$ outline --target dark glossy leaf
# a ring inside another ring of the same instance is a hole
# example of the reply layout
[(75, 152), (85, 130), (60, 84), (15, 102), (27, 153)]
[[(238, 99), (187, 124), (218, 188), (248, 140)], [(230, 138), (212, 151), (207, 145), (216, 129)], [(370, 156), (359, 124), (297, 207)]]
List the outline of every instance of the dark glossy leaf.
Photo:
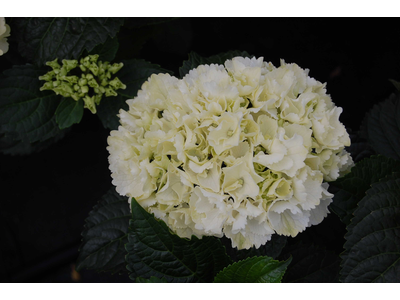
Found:
[(330, 207), (340, 218), (344, 223), (348, 225), (353, 213), (357, 206), (357, 203), (365, 196), (365, 192), (370, 188), (371, 184), (378, 181), (388, 175), (400, 170), (400, 162), (396, 160), (379, 155), (367, 158), (357, 163), (355, 167), (353, 167), (350, 173), (330, 184), (341, 189), (342, 191), (336, 193)]
[(56, 121), (60, 129), (68, 128), (74, 124), (80, 122), (83, 116), (84, 107), (83, 100), (76, 101), (71, 98), (63, 98), (63, 99), (57, 108), (56, 113), (55, 111), (56, 117)]
[(127, 236), (128, 234), (129, 220), (131, 216), (128, 202), (128, 198), (118, 195), (113, 188), (107, 192), (93, 209), (86, 220), (85, 229), (82, 234), (83, 238), (79, 251), (79, 256), (76, 265), (78, 271), (83, 268), (92, 269), (99, 271), (110, 271), (114, 273), (122, 271), (126, 271), (126, 267), (125, 259), (126, 251), (124, 246), (128, 240)]
[(19, 49), (20, 53), (32, 62), (40, 66), (44, 65), (48, 61), (54, 60), (55, 58), (64, 59), (78, 59), (85, 49), (90, 52), (95, 46), (105, 43), (107, 37), (114, 37), (119, 30), (121, 25), (123, 24), (124, 18), (112, 18), (74, 17), (70, 18), (66, 17), (46, 18), (24, 18), (17, 20), (18, 27), (14, 29), (19, 32)]
[(211, 237), (204, 237), (200, 240), (193, 236), (191, 240), (181, 238), (171, 233), (165, 222), (156, 220), (153, 215), (148, 213), (132, 198), (131, 209), (132, 207), (132, 218), (130, 222), (129, 233), (128, 237), (129, 241), (126, 247), (128, 254), (126, 258), (128, 265), (127, 267), (130, 272), (130, 277), (133, 281), (138, 277), (148, 279), (154, 276), (160, 278), (164, 277), (169, 282), (211, 282), (216, 274), (231, 262), (229, 258), (226, 254), (225, 249), (217, 238)]
[(217, 283), (279, 283), (292, 259), (290, 258), (286, 261), (278, 261), (274, 260), (270, 257), (264, 256), (259, 257), (250, 257), (244, 260), (232, 264), (216, 275), (214, 282)]
[(211, 56), (207, 58), (201, 56), (195, 52), (190, 52), (188, 60), (184, 61), (182, 67), (179, 68), (179, 72), (181, 79), (191, 70), (202, 64), (224, 64), (226, 60), (237, 56), (248, 57), (252, 57), (245, 51), (240, 51), (236, 50)]
[(31, 65), (25, 65), (21, 66), (16, 66), (4, 72), (5, 76), (0, 82), (0, 132), (4, 133), (7, 137), (16, 140), (33, 143), (39, 141), (44, 141), (55, 136), (59, 135), (61, 131), (56, 123), (55, 112), (62, 98), (63, 97), (55, 95), (53, 91), (46, 91), (42, 92), (38, 89), (43, 85), (37, 78), (44, 73)]
[(399, 95), (392, 94), (388, 99), (374, 106), (366, 116), (366, 128), (368, 141), (374, 150), (378, 153), (400, 161), (400, 105)]
[(400, 179), (397, 174), (372, 185), (371, 189), (368, 190), (366, 196), (358, 203), (358, 207), (354, 212), (354, 217), (348, 227), (348, 232), (346, 235), (345, 251), (342, 255), (341, 281), (346, 282), (399, 282), (400, 273)]
[(125, 101), (128, 99), (132, 99), (137, 96), (138, 91), (146, 80), (153, 74), (166, 73), (171, 73), (157, 65), (141, 60), (132, 59), (132, 60), (122, 61), (124, 65), (123, 68), (115, 75), (128, 87), (124, 90), (118, 90), (118, 96), (112, 97), (103, 97), (99, 106), (98, 105), (97, 113), (104, 127), (110, 129), (117, 129), (119, 125), (119, 119), (117, 115), (120, 109), (128, 110), (128, 106)]
[(136, 278), (136, 283), (167, 283), (167, 280), (163, 278), (159, 278), (154, 276), (150, 277), (149, 279), (145, 279), (140, 277)]
[(340, 260), (339, 256), (332, 251), (326, 250), (325, 248), (317, 246), (313, 244), (299, 242), (284, 250), (286, 251), (281, 257), (281, 259), (286, 259), (291, 256), (293, 259), (286, 272), (283, 279), (283, 282), (322, 283), (329, 283), (338, 282), (339, 268)]
[(118, 50), (119, 46), (118, 38), (116, 37), (112, 38), (108, 37), (104, 44), (97, 45), (91, 52), (90, 50), (90, 54), (98, 54), (99, 56), (98, 60), (101, 61), (106, 61), (111, 62), (113, 61)]

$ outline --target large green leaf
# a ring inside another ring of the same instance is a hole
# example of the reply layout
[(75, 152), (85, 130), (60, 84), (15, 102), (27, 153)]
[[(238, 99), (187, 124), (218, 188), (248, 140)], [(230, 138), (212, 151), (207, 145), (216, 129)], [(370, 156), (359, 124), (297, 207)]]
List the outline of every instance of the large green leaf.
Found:
[(279, 283), (292, 259), (290, 258), (286, 261), (277, 261), (267, 256), (262, 256), (260, 257), (250, 257), (244, 260), (232, 264), (216, 275), (214, 282), (217, 283)]
[(327, 250), (321, 246), (317, 246), (311, 243), (296, 243), (284, 250), (285, 252), (280, 258), (285, 259), (292, 257), (293, 259), (286, 272), (283, 279), (283, 282), (319, 283), (331, 283), (338, 282), (340, 258), (337, 254), (332, 251)]
[(345, 224), (349, 224), (355, 210), (359, 201), (365, 196), (365, 192), (370, 188), (371, 184), (378, 181), (388, 175), (400, 170), (400, 162), (396, 160), (379, 155), (377, 156), (373, 156), (365, 159), (356, 164), (356, 166), (352, 168), (351, 172), (334, 182), (331, 182), (332, 185), (341, 189), (341, 191), (337, 192), (334, 197), (333, 202), (330, 207), (340, 218)]
[(122, 271), (126, 271), (125, 260), (126, 251), (124, 246), (128, 240), (127, 236), (128, 234), (129, 220), (131, 216), (127, 197), (120, 196), (115, 192), (114, 187), (107, 192), (93, 209), (86, 220), (85, 229), (82, 234), (83, 238), (79, 251), (79, 256), (76, 265), (77, 271), (83, 268), (94, 269), (98, 271), (110, 271), (114, 273)]
[(373, 107), (366, 117), (366, 128), (368, 141), (374, 150), (378, 153), (395, 159), (400, 160), (400, 98), (399, 100), (400, 94), (392, 94), (389, 98), (384, 101), (379, 103)]
[(236, 51), (231, 51), (224, 53), (217, 54), (206, 58), (201, 56), (195, 52), (190, 52), (188, 60), (184, 61), (182, 67), (179, 68), (180, 77), (183, 78), (191, 70), (202, 64), (224, 64), (226, 60), (230, 59), (237, 56), (250, 57), (250, 55), (246, 51), (242, 51), (234, 50)]
[(83, 116), (84, 107), (83, 100), (76, 101), (71, 98), (63, 98), (63, 99), (57, 108), (56, 113), (56, 121), (58, 124), (60, 129), (68, 128), (74, 124), (80, 122)]
[(20, 53), (32, 62), (40, 66), (44, 65), (48, 61), (54, 60), (55, 58), (64, 59), (78, 59), (85, 49), (89, 52), (96, 46), (104, 43), (109, 36), (114, 37), (119, 30), (121, 25), (123, 24), (124, 18), (114, 18), (70, 17), (41, 18), (22, 18), (15, 22), (17, 26), (14, 30), (18, 33), (19, 49)]
[(346, 235), (345, 251), (342, 255), (341, 281), (346, 282), (399, 282), (400, 273), (400, 178), (397, 173), (397, 176), (390, 176), (386, 179), (372, 185), (371, 189), (368, 190), (366, 196), (358, 203), (358, 207), (354, 212), (354, 217), (348, 227), (348, 232)]
[(8, 137), (13, 139), (31, 143), (39, 141), (44, 141), (62, 133), (56, 123), (55, 112), (62, 98), (63, 97), (55, 95), (53, 91), (46, 91), (42, 92), (39, 90), (42, 84), (38, 78), (44, 72), (31, 65), (25, 65), (21, 66), (16, 66), (4, 72), (5, 77), (0, 82), (0, 131)]
[(166, 224), (162, 221), (156, 220), (153, 215), (148, 213), (137, 203), (135, 199), (132, 199), (131, 207), (132, 211), (132, 218), (130, 221), (129, 233), (128, 237), (129, 241), (126, 247), (128, 254), (126, 258), (128, 265), (127, 267), (130, 272), (130, 277), (133, 281), (138, 277), (148, 279), (154, 276), (160, 278), (164, 278), (169, 282), (211, 282), (216, 274), (231, 262), (218, 238), (210, 237), (204, 237), (201, 239), (194, 237), (190, 240), (184, 239), (172, 234)]
[(97, 110), (97, 114), (99, 117), (105, 128), (112, 129), (117, 129), (119, 125), (119, 119), (117, 115), (120, 109), (128, 110), (128, 106), (126, 103), (126, 99), (132, 99), (137, 96), (138, 91), (142, 85), (152, 74), (165, 73), (171, 73), (171, 72), (161, 68), (160, 66), (141, 60), (131, 59), (133, 60), (122, 61), (124, 65), (123, 68), (115, 75), (128, 87), (124, 90), (118, 90), (118, 96), (112, 97), (103, 97)]

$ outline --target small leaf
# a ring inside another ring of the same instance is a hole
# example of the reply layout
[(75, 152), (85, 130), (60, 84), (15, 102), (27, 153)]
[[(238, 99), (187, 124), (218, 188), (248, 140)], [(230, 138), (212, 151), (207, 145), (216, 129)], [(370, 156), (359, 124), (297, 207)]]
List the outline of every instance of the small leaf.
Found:
[(342, 256), (341, 282), (398, 282), (400, 277), (400, 178), (394, 179), (393, 174), (386, 179), (372, 185), (371, 189), (367, 190), (367, 195), (358, 203), (358, 207), (354, 212), (354, 217), (348, 227), (348, 232), (345, 237), (346, 241), (344, 246), (345, 250)]
[(97, 113), (104, 127), (110, 129), (117, 129), (119, 125), (119, 119), (117, 115), (120, 109), (128, 110), (128, 105), (126, 104), (126, 100), (135, 98), (142, 85), (152, 74), (165, 73), (171, 73), (157, 65), (141, 60), (131, 59), (133, 60), (122, 61), (124, 65), (120, 71), (115, 75), (128, 87), (124, 90), (118, 90), (118, 96), (112, 97), (103, 97), (99, 106), (98, 105)]
[(4, 133), (15, 140), (20, 140), (32, 143), (39, 141), (43, 141), (56, 136), (62, 132), (56, 124), (55, 112), (62, 98), (49, 91), (42, 92), (39, 90), (42, 84), (37, 78), (44, 73), (31, 65), (24, 65), (22, 66), (16, 66), (4, 72), (5, 77), (0, 82), (0, 132)]
[(167, 280), (164, 278), (160, 278), (153, 276), (148, 279), (145, 279), (140, 277), (136, 278), (136, 283), (167, 283)]
[(195, 52), (189, 53), (189, 59), (183, 62), (183, 66), (179, 68), (179, 72), (181, 79), (191, 70), (202, 64), (220, 64), (224, 65), (225, 61), (234, 57), (238, 56), (247, 57), (251, 57), (247, 52), (235, 50), (236, 51), (231, 51), (211, 56), (207, 58), (201, 56)]
[(56, 121), (58, 124), (60, 129), (68, 128), (69, 127), (76, 123), (79, 123), (82, 119), (84, 107), (82, 99), (76, 101), (71, 98), (63, 98), (63, 99), (57, 108), (56, 112)]
[(211, 237), (204, 237), (201, 239), (194, 237), (190, 240), (184, 239), (170, 232), (170, 230), (164, 222), (156, 220), (153, 215), (148, 213), (132, 198), (131, 206), (132, 212), (132, 218), (130, 222), (128, 241), (126, 247), (128, 254), (126, 258), (128, 265), (127, 267), (130, 272), (130, 277), (133, 281), (138, 277), (142, 277), (148, 279), (154, 276), (161, 278), (163, 277), (169, 282), (211, 282), (216, 274), (231, 262), (229, 258), (226, 254), (225, 249), (217, 238)]
[(108, 37), (104, 44), (97, 45), (90, 53), (91, 54), (98, 54), (99, 56), (98, 60), (103, 62), (106, 61), (110, 62), (113, 61), (118, 50), (119, 46), (118, 38), (116, 37), (112, 38)]
[(126, 271), (125, 264), (125, 259), (126, 251), (124, 246), (127, 240), (129, 221), (131, 216), (129, 208), (128, 199), (117, 194), (113, 188), (107, 192), (93, 209), (86, 220), (85, 229), (82, 234), (83, 238), (79, 251), (79, 256), (77, 260), (76, 268), (79, 272), (82, 268), (93, 269), (100, 271), (110, 271), (114, 273), (122, 271)]
[(44, 65), (48, 61), (54, 60), (55, 58), (64, 59), (78, 59), (85, 49), (89, 52), (96, 46), (106, 42), (107, 37), (114, 37), (119, 30), (121, 25), (123, 24), (124, 18), (103, 18), (81, 17), (65, 18), (67, 17), (45, 18), (22, 18), (15, 22), (18, 26), (14, 29), (18, 32), (19, 49), (20, 53), (32, 62), (40, 66)]
[(400, 169), (400, 162), (396, 160), (379, 155), (377, 156), (373, 156), (365, 159), (356, 164), (349, 173), (335, 181), (330, 183), (330, 184), (343, 190), (336, 193), (330, 207), (340, 218), (345, 224), (349, 224), (352, 215), (357, 206), (357, 203), (365, 196), (365, 192), (370, 188), (371, 184)]
[(292, 259), (290, 258), (286, 261), (279, 261), (273, 260), (271, 257), (263, 256), (261, 257), (250, 257), (244, 260), (234, 263), (223, 270), (216, 276), (214, 282), (217, 283), (279, 283)]

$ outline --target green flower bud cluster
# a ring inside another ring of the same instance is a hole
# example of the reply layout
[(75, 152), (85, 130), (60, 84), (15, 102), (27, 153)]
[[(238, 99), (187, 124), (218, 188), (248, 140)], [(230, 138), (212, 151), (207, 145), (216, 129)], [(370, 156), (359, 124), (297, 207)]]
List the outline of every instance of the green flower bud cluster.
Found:
[(45, 63), (53, 69), (38, 79), (46, 81), (40, 90), (52, 90), (58, 95), (65, 97), (70, 97), (77, 101), (82, 98), (84, 102), (84, 107), (89, 109), (93, 114), (96, 113), (96, 105), (100, 104), (103, 94), (107, 97), (112, 96), (117, 96), (116, 90), (127, 88), (117, 77), (113, 78), (111, 77), (123, 67), (123, 63), (117, 63), (111, 64), (108, 62), (97, 61), (99, 56), (97, 54), (81, 58), (78, 65), (78, 60), (62, 60), (62, 66), (58, 63), (58, 59)]

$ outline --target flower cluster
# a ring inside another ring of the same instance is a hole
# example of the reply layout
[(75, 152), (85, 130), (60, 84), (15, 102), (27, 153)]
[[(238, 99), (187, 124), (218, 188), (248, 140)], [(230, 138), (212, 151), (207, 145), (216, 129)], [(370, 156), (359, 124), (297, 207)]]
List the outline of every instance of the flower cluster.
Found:
[(308, 70), (304, 70), (295, 64), (286, 64), (283, 60), (279, 68), (260, 59), (236, 57), (222, 65), (201, 65), (191, 71), (181, 80), (166, 74), (153, 75), (143, 85), (136, 98), (127, 101), (129, 111), (120, 110), (120, 125), (117, 131), (112, 131), (108, 139), (109, 162), (114, 185), (120, 194), (135, 198), (142, 207), (164, 221), (179, 237), (227, 236), (238, 249), (259, 247), (267, 242), (274, 233), (293, 237), (310, 226), (318, 224), (326, 217), (333, 195), (327, 191), (328, 183), (348, 171), (353, 164), (351, 157), (343, 148), (351, 144), (349, 136), (339, 119), (342, 109), (334, 105), (323, 84), (308, 76)]
[[(78, 60), (62, 60), (62, 66), (58, 63), (58, 59), (45, 63), (53, 69), (38, 79), (46, 81), (40, 90), (53, 90), (56, 94), (60, 94), (64, 97), (70, 97), (77, 101), (82, 98), (85, 104), (84, 107), (89, 109), (92, 113), (96, 113), (96, 105), (99, 105), (103, 94), (107, 97), (110, 96), (117, 96), (116, 89), (124, 89), (127, 87), (116, 77), (111, 79), (112, 75), (119, 71), (123, 67), (123, 63), (108, 64), (110, 62), (97, 62), (99, 55), (95, 54), (80, 59), (80, 64), (78, 65)], [(80, 76), (70, 74), (70, 72), (76, 72), (78, 66), (80, 70)]]
[(4, 17), (0, 17), (0, 56), (4, 54), (8, 51), (9, 47), (9, 45), (6, 38), (10, 36), (10, 27), (9, 25), (5, 23), (5, 19)]

